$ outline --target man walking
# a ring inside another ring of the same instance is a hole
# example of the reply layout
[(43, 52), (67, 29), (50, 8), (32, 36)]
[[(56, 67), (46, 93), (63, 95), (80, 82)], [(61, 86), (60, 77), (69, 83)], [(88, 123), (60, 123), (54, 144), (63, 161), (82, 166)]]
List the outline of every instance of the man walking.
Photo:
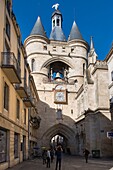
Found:
[(58, 145), (58, 146), (55, 153), (56, 157), (56, 169), (54, 170), (57, 170), (59, 164), (59, 170), (61, 170), (61, 166), (62, 154), (62, 149), (61, 145)]
[(85, 157), (86, 163), (88, 163), (88, 157), (90, 153), (88, 149), (85, 149), (83, 152)]
[(48, 149), (47, 152), (47, 168), (50, 168), (50, 162), (51, 158), (50, 153), (50, 149)]

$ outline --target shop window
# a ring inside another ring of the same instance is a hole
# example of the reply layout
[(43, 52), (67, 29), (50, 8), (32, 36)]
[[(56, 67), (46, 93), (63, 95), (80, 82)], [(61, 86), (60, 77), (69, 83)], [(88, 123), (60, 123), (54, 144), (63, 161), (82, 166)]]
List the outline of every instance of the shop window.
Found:
[(16, 112), (17, 119), (19, 119), (20, 113), (20, 103), (19, 99), (17, 99)]
[(5, 162), (6, 162), (7, 154), (7, 131), (2, 129), (0, 129), (0, 163)]
[(9, 108), (9, 87), (5, 81), (4, 88), (4, 107), (8, 112)]
[(14, 133), (14, 158), (18, 158), (19, 152), (18, 150), (19, 146), (18, 147), (19, 143), (19, 134), (18, 133)]

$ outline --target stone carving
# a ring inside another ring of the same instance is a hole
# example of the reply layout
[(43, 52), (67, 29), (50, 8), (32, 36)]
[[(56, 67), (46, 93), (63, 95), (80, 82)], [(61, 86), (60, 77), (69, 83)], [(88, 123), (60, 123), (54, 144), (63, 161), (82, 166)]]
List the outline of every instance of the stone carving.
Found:
[(58, 3), (54, 4), (52, 7), (53, 9), (54, 7), (56, 11), (57, 10), (59, 5)]

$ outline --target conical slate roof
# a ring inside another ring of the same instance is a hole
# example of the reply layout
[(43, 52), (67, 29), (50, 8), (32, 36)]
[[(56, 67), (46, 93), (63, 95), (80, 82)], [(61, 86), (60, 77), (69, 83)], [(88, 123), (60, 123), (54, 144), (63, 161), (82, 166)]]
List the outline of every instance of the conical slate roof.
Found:
[(83, 40), (82, 36), (79, 30), (75, 21), (74, 20), (73, 25), (69, 36), (68, 41), (72, 40), (77, 39)]
[(94, 49), (94, 45), (92, 36), (91, 35), (90, 47), (90, 49)]
[(39, 35), (43, 36), (47, 38), (44, 28), (41, 21), (40, 17), (38, 17), (36, 22), (32, 30), (30, 35)]
[(66, 41), (66, 39), (61, 27), (57, 26), (56, 27), (55, 26), (51, 32), (50, 37), (51, 40), (63, 41)]

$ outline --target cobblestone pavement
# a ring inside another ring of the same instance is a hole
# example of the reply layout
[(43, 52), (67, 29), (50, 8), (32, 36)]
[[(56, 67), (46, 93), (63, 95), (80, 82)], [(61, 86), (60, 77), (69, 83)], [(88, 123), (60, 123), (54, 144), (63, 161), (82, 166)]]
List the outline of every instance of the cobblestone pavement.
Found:
[[(64, 155), (62, 159), (62, 169), (60, 170), (113, 170), (113, 159), (109, 159), (93, 158), (89, 158), (88, 163), (85, 163), (85, 161), (83, 157), (70, 156), (66, 156)], [(24, 161), (24, 162), (19, 164), (12, 168), (7, 169), (10, 170), (44, 170), (48, 169), (55, 170), (55, 159), (53, 163), (51, 163), (51, 167), (50, 168), (46, 168), (46, 167), (47, 166), (42, 164), (42, 159), (40, 158), (41, 159), (36, 158), (36, 159)]]

